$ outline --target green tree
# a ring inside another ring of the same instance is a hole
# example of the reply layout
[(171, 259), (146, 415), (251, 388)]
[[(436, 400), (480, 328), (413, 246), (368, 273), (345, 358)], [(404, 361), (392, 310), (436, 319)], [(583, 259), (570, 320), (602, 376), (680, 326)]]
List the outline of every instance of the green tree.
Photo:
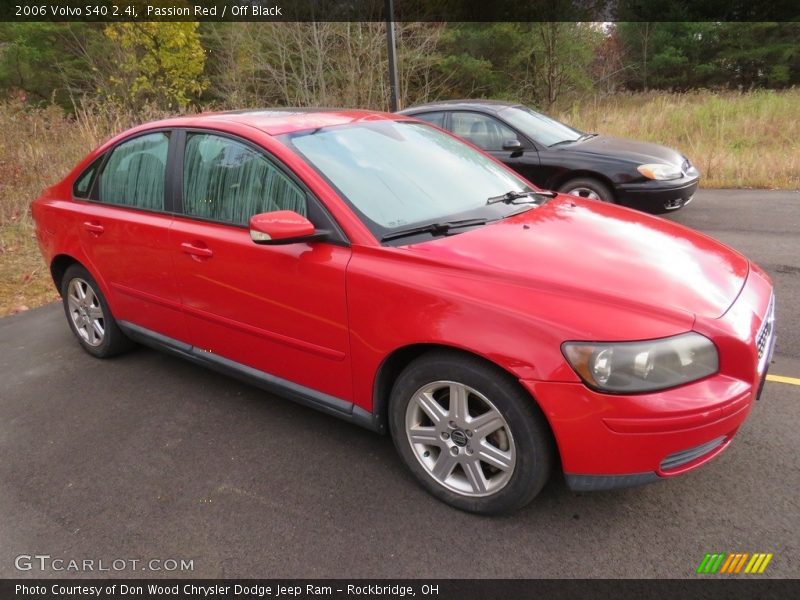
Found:
[(531, 103), (548, 108), (558, 101), (576, 97), (592, 88), (592, 68), (595, 52), (604, 39), (600, 27), (588, 23), (542, 22), (538, 23), (474, 23), (450, 25), (446, 28), (441, 52), (443, 57), (438, 67), (449, 76), (450, 97), (492, 97)]
[(724, 83), (731, 87), (750, 88), (760, 87), (781, 88), (800, 83), (800, 23), (786, 23), (765, 22), (761, 23), (722, 23), (718, 25), (719, 48), (716, 58), (719, 73)]
[(73, 42), (80, 39), (85, 45), (93, 35), (97, 36), (97, 29), (85, 23), (0, 23), (0, 95), (23, 93), (31, 102), (40, 103), (55, 102), (64, 106), (71, 105), (71, 98), (87, 79), (88, 65), (84, 55), (77, 51)]
[(701, 87), (751, 88), (760, 87), (780, 88), (800, 83), (800, 23), (700, 22), (623, 22), (616, 25), (615, 33), (623, 49), (630, 68), (627, 84), (630, 89), (675, 89), (682, 90)]

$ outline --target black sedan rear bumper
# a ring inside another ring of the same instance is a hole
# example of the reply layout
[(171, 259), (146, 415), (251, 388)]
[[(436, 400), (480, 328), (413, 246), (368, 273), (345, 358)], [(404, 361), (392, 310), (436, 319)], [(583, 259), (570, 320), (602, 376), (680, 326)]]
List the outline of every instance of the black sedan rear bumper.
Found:
[(673, 181), (649, 181), (642, 183), (618, 185), (616, 191), (616, 199), (619, 204), (633, 208), (653, 213), (663, 213), (679, 209), (689, 203), (693, 198), (699, 184), (699, 176), (691, 179), (685, 178)]

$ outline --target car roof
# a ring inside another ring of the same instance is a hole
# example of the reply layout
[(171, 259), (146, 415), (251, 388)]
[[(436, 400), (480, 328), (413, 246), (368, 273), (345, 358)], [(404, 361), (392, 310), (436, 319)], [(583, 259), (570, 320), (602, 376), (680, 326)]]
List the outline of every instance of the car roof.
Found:
[(439, 110), (454, 110), (459, 109), (474, 110), (491, 113), (496, 113), (509, 107), (520, 106), (520, 103), (499, 100), (481, 99), (460, 99), (456, 100), (449, 100), (419, 105), (398, 111), (398, 114), (402, 114), (411, 115), (424, 112), (429, 112)]
[(148, 123), (145, 128), (164, 127), (200, 127), (217, 123), (237, 123), (252, 127), (271, 135), (278, 135), (336, 125), (343, 125), (357, 122), (391, 120), (404, 120), (401, 115), (364, 110), (351, 110), (316, 108), (268, 108), (263, 109), (200, 113), (195, 115), (189, 115)]

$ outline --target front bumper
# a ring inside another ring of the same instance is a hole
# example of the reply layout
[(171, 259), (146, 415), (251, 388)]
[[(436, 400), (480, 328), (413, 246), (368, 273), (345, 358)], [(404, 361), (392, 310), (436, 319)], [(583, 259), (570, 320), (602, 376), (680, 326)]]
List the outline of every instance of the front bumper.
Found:
[(748, 415), (754, 399), (755, 386), (720, 374), (697, 383), (658, 393), (632, 396), (621, 396), (597, 393), (580, 383), (523, 382), (539, 402), (549, 419), (557, 440), (568, 485), (577, 490), (608, 489), (638, 485), (681, 474), (708, 462), (724, 450)]
[(635, 486), (682, 474), (708, 462), (725, 450), (746, 418), (763, 385), (775, 343), (774, 328), (770, 327), (770, 336), (761, 347), (758, 338), (771, 314), (772, 287), (764, 273), (754, 266), (735, 304), (719, 319), (710, 320), (698, 319), (694, 328), (715, 341), (720, 352), (720, 370), (717, 374), (687, 385), (654, 393), (627, 395), (606, 394), (593, 391), (580, 382), (521, 381), (538, 402), (554, 432), (567, 482), (573, 490), (583, 491)]
[(661, 213), (673, 211), (683, 207), (692, 201), (699, 184), (699, 174), (670, 181), (662, 181), (648, 180), (644, 182), (618, 185), (616, 190), (617, 202), (622, 205), (653, 213)]

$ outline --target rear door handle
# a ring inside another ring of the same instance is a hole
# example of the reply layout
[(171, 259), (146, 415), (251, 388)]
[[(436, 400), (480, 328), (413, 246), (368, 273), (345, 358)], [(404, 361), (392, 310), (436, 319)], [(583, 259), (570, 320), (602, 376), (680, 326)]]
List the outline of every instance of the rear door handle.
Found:
[(83, 223), (84, 228), (90, 233), (98, 235), (104, 233), (104, 228), (99, 222), (95, 221), (87, 221)]
[(213, 252), (210, 248), (197, 246), (193, 243), (185, 242), (180, 245), (184, 252), (193, 256), (202, 257), (213, 257)]

